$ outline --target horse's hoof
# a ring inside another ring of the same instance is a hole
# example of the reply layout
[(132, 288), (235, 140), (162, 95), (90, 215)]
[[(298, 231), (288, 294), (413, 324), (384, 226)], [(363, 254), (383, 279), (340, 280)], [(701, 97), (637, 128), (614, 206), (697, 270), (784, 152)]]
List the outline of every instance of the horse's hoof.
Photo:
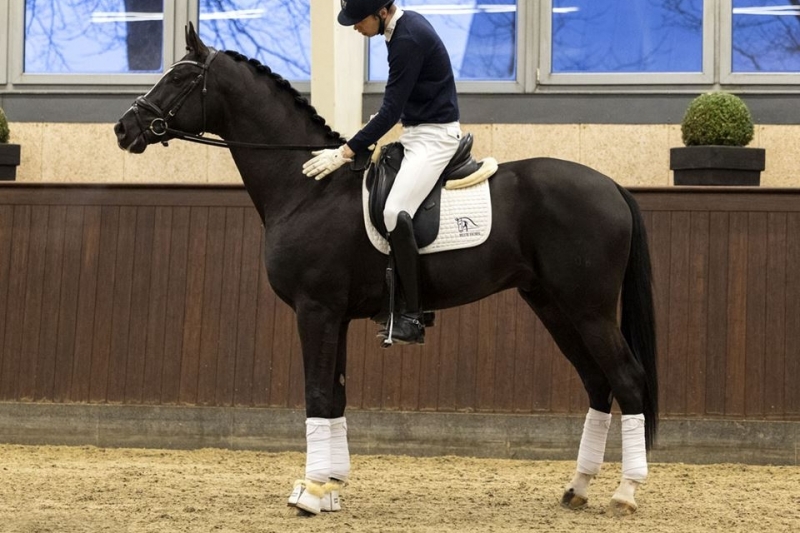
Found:
[(565, 491), (562, 497), (561, 502), (562, 506), (571, 510), (578, 510), (582, 509), (586, 507), (588, 503), (588, 498), (583, 496), (577, 495), (573, 489), (568, 489), (570, 490)]
[(610, 510), (612, 514), (618, 517), (628, 516), (634, 514), (638, 507), (635, 502), (627, 501), (619, 499), (611, 499)]
[(316, 516), (314, 513), (298, 508), (296, 508), (296, 516), (300, 518), (310, 518)]
[[(341, 504), (338, 489), (328, 489), (324, 495), (321, 500), (321, 512), (337, 512), (341, 510)], [(327, 484), (326, 487), (327, 490)]]

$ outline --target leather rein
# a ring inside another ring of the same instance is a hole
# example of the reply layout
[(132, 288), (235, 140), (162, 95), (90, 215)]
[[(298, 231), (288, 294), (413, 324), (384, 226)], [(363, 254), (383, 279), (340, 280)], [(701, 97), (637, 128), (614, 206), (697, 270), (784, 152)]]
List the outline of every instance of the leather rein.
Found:
[[(175, 138), (201, 144), (227, 148), (236, 147), (265, 150), (300, 150), (304, 151), (337, 148), (343, 143), (333, 143), (321, 145), (301, 145), (265, 144), (204, 138), (206, 123), (206, 104), (208, 71), (211, 64), (218, 54), (217, 50), (212, 48), (204, 63), (191, 60), (181, 60), (173, 64), (171, 69), (179, 65), (187, 65), (201, 69), (199, 73), (193, 81), (179, 93), (167, 107), (169, 111), (165, 114), (160, 107), (147, 99), (147, 94), (137, 97), (132, 106), (135, 115), (142, 131), (150, 131), (155, 137), (163, 137), (168, 134)], [(171, 128), (168, 123), (168, 119), (174, 118), (190, 94), (202, 83), (201, 100), (203, 119), (203, 128), (199, 133), (195, 134)], [(140, 107), (155, 113), (156, 118), (146, 125), (139, 112)], [(161, 143), (167, 146), (167, 140), (163, 139)]]

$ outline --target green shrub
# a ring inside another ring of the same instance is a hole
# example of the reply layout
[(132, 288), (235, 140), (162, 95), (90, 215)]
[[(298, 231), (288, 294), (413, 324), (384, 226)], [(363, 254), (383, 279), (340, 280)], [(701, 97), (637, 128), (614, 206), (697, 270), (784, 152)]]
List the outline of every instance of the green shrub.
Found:
[(9, 139), (9, 128), (7, 119), (1, 107), (0, 110), (0, 143), (8, 143)]
[(751, 114), (745, 103), (738, 97), (732, 94), (724, 92), (713, 92), (699, 95), (689, 104), (681, 125), (682, 137), (685, 146), (702, 145), (745, 146), (753, 139), (754, 129)]

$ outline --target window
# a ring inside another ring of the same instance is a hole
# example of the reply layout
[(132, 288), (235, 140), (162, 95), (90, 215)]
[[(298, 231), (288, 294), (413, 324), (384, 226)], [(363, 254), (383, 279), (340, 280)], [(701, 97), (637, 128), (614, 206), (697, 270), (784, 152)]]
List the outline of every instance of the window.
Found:
[(551, 0), (545, 23), (547, 40), (543, 47), (542, 60), (544, 74), (541, 80), (546, 83), (700, 83), (710, 81), (712, 73), (712, 37), (707, 19), (713, 19), (704, 0), (557, 0)]
[(23, 53), (12, 58), (16, 65), (16, 82), (35, 83), (86, 83), (119, 84), (146, 83), (157, 80), (166, 65), (173, 59), (165, 37), (172, 34), (168, 27), (174, 19), (173, 2), (158, 0), (100, 0), (86, 1), (26, 0), (12, 5), (12, 25), (16, 20), (22, 30), (19, 34), (18, 47)]
[(24, 55), (23, 72), (29, 74), (160, 73), (163, 69), (164, 17), (162, 0), (110, 0), (90, 2), (71, 1), (55, 3), (51, 0), (27, 0), (25, 7)]
[(605, 0), (554, 0), (552, 11), (552, 72), (702, 72), (702, 29), (703, 12), (701, 0), (686, 2), (656, 2)]
[(800, 6), (793, 0), (732, 0), (720, 13), (720, 78), (721, 84), (762, 84), (794, 86), (800, 82), (800, 23)]
[(290, 80), (308, 81), (310, 77), (310, 0), (56, 0), (12, 0), (12, 18), (24, 30), (18, 33), (18, 48), (24, 52), (15, 58), (15, 83), (55, 84), (148, 85), (157, 81), (164, 69), (184, 55), (184, 27), (189, 20), (196, 20), (200, 35), (208, 45), (221, 49), (232, 49), (257, 59)]
[(732, 45), (730, 51), (732, 58), (732, 72), (742, 73), (785, 72), (800, 72), (800, 6), (796, 2), (760, 0), (734, 0), (732, 14)]
[[(517, 36), (518, 8), (516, 0), (452, 0), (445, 2), (438, 0), (404, 0), (401, 5), (402, 9), (420, 12), (430, 21), (448, 49), (457, 81), (517, 81), (517, 55), (518, 41)], [(377, 36), (369, 40), (369, 81), (385, 81), (388, 76), (387, 51), (384, 38)]]
[[(493, 93), (573, 90), (584, 86), (612, 91), (624, 86), (668, 90), (730, 84), (745, 85), (781, 84), (794, 92), (800, 80), (800, 2), (790, 0), (398, 0), (403, 9), (423, 13), (439, 32), (450, 54), (460, 92)], [(0, 0), (0, 29), (0, 83), (8, 89), (14, 86), (59, 85), (84, 91), (108, 91), (111, 85), (133, 91), (156, 82), (165, 68), (184, 55), (184, 25), (194, 20), (204, 41), (219, 49), (231, 49), (256, 59), (307, 91), (311, 70), (311, 12), (312, 0)], [(385, 44), (381, 36), (368, 40), (367, 90), (381, 91), (388, 73)]]
[(256, 59), (289, 80), (309, 81), (311, 71), (310, 0), (199, 0), (199, 33), (205, 43), (216, 48), (235, 50), (248, 57)]

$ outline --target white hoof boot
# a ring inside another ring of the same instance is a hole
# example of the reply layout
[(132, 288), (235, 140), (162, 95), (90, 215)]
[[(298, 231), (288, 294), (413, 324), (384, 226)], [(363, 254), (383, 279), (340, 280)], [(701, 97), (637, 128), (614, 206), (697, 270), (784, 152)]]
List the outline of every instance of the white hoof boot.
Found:
[(339, 491), (340, 485), (336, 483), (326, 483), (324, 487), (326, 491), (321, 500), (321, 511), (326, 512), (337, 512), (341, 510), (341, 505)]
[(295, 482), (294, 489), (288, 499), (288, 505), (313, 516), (321, 513), (322, 503), (322, 499), (325, 493), (323, 484), (308, 480), (299, 480)]

